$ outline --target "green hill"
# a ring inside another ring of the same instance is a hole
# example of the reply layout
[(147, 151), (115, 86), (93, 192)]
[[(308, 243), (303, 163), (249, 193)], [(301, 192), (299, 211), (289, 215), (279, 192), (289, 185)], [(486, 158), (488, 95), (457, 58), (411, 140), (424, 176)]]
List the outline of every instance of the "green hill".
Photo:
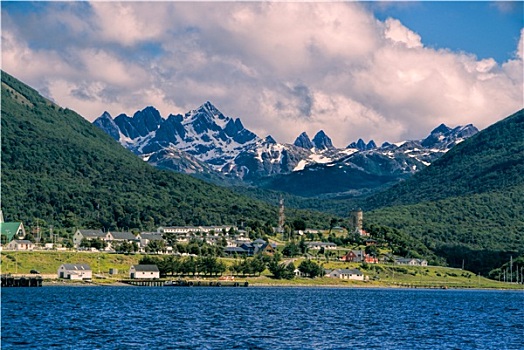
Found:
[[(1, 206), (6, 220), (20, 220), (31, 223), (38, 218), (60, 227), (90, 227), (151, 229), (158, 225), (188, 225), (235, 224), (257, 219), (261, 221), (277, 224), (277, 207), (236, 194), (230, 191), (181, 174), (155, 169), (121, 146), (109, 136), (69, 109), (64, 109), (40, 96), (37, 92), (6, 73), (2, 72), (1, 140), (2, 190)], [(291, 211), (286, 214), (290, 220), (301, 217), (306, 220), (309, 227), (328, 226), (329, 218), (321, 214), (301, 211)]]
[(484, 273), (508, 260), (511, 255), (515, 256), (524, 252), (524, 109), (491, 126), (455, 147), (433, 164), (410, 179), (368, 199), (364, 205), (370, 208), (379, 208), (366, 214), (367, 225), (376, 224), (385, 225), (399, 229), (420, 240), (438, 255), (446, 258), (448, 263), (458, 267), (464, 262), (466, 268)]
[(432, 165), (405, 181), (380, 194), (371, 197), (368, 201), (368, 206), (377, 207), (418, 203), (424, 201), (433, 201), (453, 197), (490, 192), (511, 187), (524, 185), (524, 109), (498, 122), (482, 131), (453, 148), (444, 156), (437, 160)]

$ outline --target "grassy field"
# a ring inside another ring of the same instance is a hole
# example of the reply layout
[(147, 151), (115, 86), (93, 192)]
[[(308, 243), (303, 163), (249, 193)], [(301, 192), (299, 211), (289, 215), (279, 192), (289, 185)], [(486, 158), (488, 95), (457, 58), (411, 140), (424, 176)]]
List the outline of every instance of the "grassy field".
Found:
[[(350, 263), (335, 261), (313, 260), (327, 269), (346, 268), (357, 268), (364, 272), (364, 275), (369, 277), (369, 281), (352, 281), (328, 278), (296, 278), (290, 281), (273, 279), (267, 270), (259, 277), (248, 277), (239, 279), (249, 281), (250, 285), (271, 286), (327, 286), (380, 287), (442, 288), (487, 288), (510, 289), (524, 289), (524, 285), (519, 285), (500, 282), (477, 276), (470, 272), (458, 269), (431, 266), (425, 267), (419, 267), (377, 264), (378, 265), (368, 264)], [(40, 252), (1, 252), (1, 274), (29, 274), (31, 269), (37, 270), (46, 278), (56, 278), (58, 267), (64, 263), (82, 263), (89, 264), (93, 271), (93, 275), (105, 276), (103, 279), (94, 276), (95, 282), (106, 283), (120, 279), (127, 279), (131, 265), (137, 264), (143, 255), (130, 255), (84, 252), (69, 252), (44, 251)], [(119, 270), (116, 275), (109, 276), (109, 269)], [(232, 264), (234, 259), (222, 259), (228, 266)], [(298, 266), (303, 259), (293, 259), (293, 263)]]

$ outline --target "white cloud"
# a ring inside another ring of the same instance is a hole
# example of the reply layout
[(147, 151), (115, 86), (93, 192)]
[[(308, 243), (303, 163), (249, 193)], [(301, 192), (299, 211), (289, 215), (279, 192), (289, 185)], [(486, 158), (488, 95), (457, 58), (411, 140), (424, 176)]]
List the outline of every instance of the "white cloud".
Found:
[(91, 6), (94, 12), (94, 17), (93, 19), (101, 39), (126, 46), (131, 46), (135, 44), (160, 37), (163, 32), (165, 23), (164, 21), (166, 13), (162, 6), (156, 6), (146, 2), (140, 3), (96, 2), (91, 2)]
[(90, 4), (62, 6), (53, 3), (37, 16), (3, 13), (2, 34), (3, 69), (48, 94), (59, 103), (75, 110), (92, 120), (106, 110), (115, 115), (122, 112), (129, 114), (148, 105), (156, 106), (164, 117), (171, 113), (183, 113), (209, 100), (227, 115), (241, 118), (245, 126), (263, 137), (269, 133), (282, 142), (292, 142), (300, 132), (305, 131), (312, 135), (322, 128), (340, 148), (359, 138), (392, 141), (424, 137), (433, 127), (443, 122), (450, 125), (472, 123), (482, 128), (521, 108), (523, 89), (523, 31), (514, 58), (499, 66), (493, 59), (478, 60), (474, 55), (424, 47), (422, 37), (392, 17), (381, 23), (362, 5), (356, 2), (314, 3), (245, 2), (215, 3), (185, 2), (133, 3), (94, 2)]
[(385, 22), (385, 26), (386, 28), (385, 33), (385, 37), (393, 41), (393, 42), (402, 43), (410, 48), (422, 47), (421, 37), (416, 33), (403, 26), (399, 20), (391, 18), (388, 18)]

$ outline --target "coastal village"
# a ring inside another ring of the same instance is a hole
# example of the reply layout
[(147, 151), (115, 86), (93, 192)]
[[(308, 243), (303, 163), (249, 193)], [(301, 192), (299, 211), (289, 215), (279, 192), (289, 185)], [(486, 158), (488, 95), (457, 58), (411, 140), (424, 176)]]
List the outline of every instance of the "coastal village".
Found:
[[(377, 243), (363, 228), (363, 213), (360, 209), (350, 212), (347, 228), (334, 227), (329, 230), (312, 229), (294, 230), (290, 238), (283, 241), (275, 237), (284, 236), (284, 225), (285, 221), (283, 200), (280, 204), (278, 226), (273, 228), (274, 237), (255, 238), (251, 229), (229, 225), (215, 226), (163, 226), (152, 232), (111, 231), (87, 229), (76, 229), (66, 245), (64, 237), (58, 238), (51, 233), (50, 243), (27, 233), (23, 222), (5, 222), (0, 214), (0, 223), (3, 252), (60, 251), (89, 252), (113, 254), (118, 253), (195, 258), (211, 254), (220, 257), (242, 259), (261, 257), (271, 258), (278, 254), (284, 254), (284, 265), (293, 264), (297, 255), (309, 259), (337, 261), (347, 263), (375, 264), (384, 263), (413, 266), (427, 266), (427, 260), (415, 258), (393, 256), (389, 254), (380, 254), (376, 247)], [(81, 255), (77, 255), (79, 260), (61, 264), (56, 273), (56, 278), (75, 281), (92, 281), (94, 273), (92, 266), (82, 262)], [(129, 267), (126, 277), (131, 280), (156, 280), (166, 276), (155, 264), (140, 263)], [(347, 280), (365, 281), (370, 279), (360, 269), (348, 268), (323, 269), (314, 276)], [(358, 247), (340, 246), (326, 237), (335, 237), (334, 232), (347, 236), (352, 234), (360, 243)], [(311, 277), (307, 269), (293, 266), (293, 277)], [(303, 248), (298, 252), (292, 253), (288, 252), (290, 245)], [(115, 268), (106, 272), (110, 275), (118, 273)], [(38, 274), (39, 270), (30, 270), (31, 274)], [(235, 278), (227, 275), (222, 279)]]

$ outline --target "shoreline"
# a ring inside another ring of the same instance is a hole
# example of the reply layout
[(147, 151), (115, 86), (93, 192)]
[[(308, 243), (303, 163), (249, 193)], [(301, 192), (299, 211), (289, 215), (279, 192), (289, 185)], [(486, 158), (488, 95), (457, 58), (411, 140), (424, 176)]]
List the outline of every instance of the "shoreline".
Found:
[[(524, 285), (520, 288), (505, 288), (495, 287), (491, 288), (487, 287), (473, 287), (437, 286), (432, 287), (426, 286), (398, 285), (382, 284), (361, 284), (343, 285), (321, 284), (288, 284), (284, 283), (280, 284), (258, 283), (249, 282), (249, 288), (301, 288), (336, 289), (387, 289), (410, 290), (482, 290), (487, 291), (491, 290), (495, 291), (517, 291), (524, 292)], [(101, 283), (93, 282), (59, 281), (43, 281), (42, 287), (136, 287), (140, 288), (142, 286), (135, 286), (121, 282)], [(245, 287), (233, 287), (224, 286), (220, 287), (210, 287), (213, 288), (247, 288)], [(206, 286), (198, 287), (195, 286), (186, 288), (201, 288)], [(151, 288), (159, 288), (164, 286), (157, 286)]]

